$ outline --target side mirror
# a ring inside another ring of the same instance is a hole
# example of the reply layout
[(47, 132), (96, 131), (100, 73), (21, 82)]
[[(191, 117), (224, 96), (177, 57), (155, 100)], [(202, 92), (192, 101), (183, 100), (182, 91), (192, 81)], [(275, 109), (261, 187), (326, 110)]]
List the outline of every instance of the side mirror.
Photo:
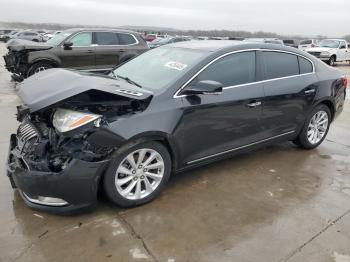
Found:
[(204, 80), (199, 82), (194, 85), (187, 86), (182, 93), (182, 94), (189, 95), (209, 94), (217, 94), (215, 95), (222, 93), (223, 87), (224, 86), (220, 83), (215, 81), (209, 80)]
[(63, 46), (65, 50), (71, 50), (72, 48), (71, 47), (73, 46), (73, 42), (69, 41), (67, 41), (63, 43)]
[(346, 46), (344, 44), (342, 47), (341, 45), (339, 49), (346, 49)]

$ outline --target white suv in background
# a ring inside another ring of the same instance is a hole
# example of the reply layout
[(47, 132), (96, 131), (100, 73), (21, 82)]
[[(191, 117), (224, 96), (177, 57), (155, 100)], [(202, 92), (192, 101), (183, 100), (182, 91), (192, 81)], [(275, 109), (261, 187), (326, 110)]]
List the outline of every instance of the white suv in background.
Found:
[(320, 41), (316, 39), (307, 39), (305, 40), (300, 41), (299, 46), (298, 44), (298, 49), (302, 50), (303, 51), (307, 50), (305, 49), (316, 47), (318, 42)]
[(350, 61), (350, 45), (343, 39), (325, 39), (319, 42), (317, 47), (309, 48), (304, 51), (306, 51), (332, 66), (334, 66), (336, 61), (337, 62), (343, 62)]

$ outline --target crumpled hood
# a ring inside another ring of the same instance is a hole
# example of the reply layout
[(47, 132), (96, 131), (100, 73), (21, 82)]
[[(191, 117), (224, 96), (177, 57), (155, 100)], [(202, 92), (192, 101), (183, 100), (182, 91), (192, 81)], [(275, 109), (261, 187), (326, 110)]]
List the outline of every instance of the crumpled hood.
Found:
[(12, 51), (31, 50), (46, 50), (51, 48), (54, 46), (51, 46), (45, 43), (41, 43), (27, 40), (19, 39), (11, 39), (7, 44), (7, 48)]
[(321, 47), (312, 47), (314, 48), (309, 48), (304, 51), (311, 52), (322, 52), (331, 51), (332, 49), (333, 48)]
[(34, 112), (71, 97), (90, 90), (97, 90), (134, 99), (141, 100), (147, 99), (154, 94), (150, 91), (146, 90), (130, 84), (123, 80), (119, 80), (100, 74), (96, 74), (57, 68), (59, 69), (50, 69), (36, 74), (24, 80), (24, 81), (17, 85), (19, 98), (20, 97), (25, 105), (29, 108), (30, 112)]

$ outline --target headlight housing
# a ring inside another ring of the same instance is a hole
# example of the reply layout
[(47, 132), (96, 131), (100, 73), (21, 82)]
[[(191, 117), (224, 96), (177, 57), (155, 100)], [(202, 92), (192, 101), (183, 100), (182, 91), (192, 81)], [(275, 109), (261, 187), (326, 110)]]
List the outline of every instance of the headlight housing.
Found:
[(323, 53), (322, 51), (320, 55), (323, 56), (327, 57), (331, 55), (332, 54), (327, 51), (324, 51)]
[(55, 112), (53, 118), (53, 126), (60, 132), (67, 132), (92, 122), (102, 117), (101, 115), (70, 110), (66, 109), (58, 108)]

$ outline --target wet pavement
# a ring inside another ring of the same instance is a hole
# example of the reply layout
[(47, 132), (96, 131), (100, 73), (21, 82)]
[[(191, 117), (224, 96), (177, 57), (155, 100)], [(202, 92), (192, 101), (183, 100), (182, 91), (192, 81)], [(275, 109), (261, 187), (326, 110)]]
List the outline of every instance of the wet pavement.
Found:
[[(61, 216), (51, 215), (33, 210), (24, 205), (17, 192), (13, 192), (4, 171), (7, 151), (9, 134), (15, 131), (17, 124), (14, 117), (16, 105), (20, 102), (14, 91), (14, 85), (0, 61), (0, 149), (0, 254), (0, 261), (168, 261), (226, 261), (253, 262), (289, 261), (346, 262), (350, 261), (350, 100), (348, 100), (344, 112), (332, 125), (326, 141), (317, 149), (309, 151), (298, 149), (289, 142), (268, 147), (191, 171), (173, 176), (164, 192), (153, 202), (140, 207), (129, 209), (122, 209), (112, 205), (105, 198), (100, 200), (97, 209), (90, 213), (74, 216)], [(344, 64), (336, 68), (350, 74), (350, 66)], [(4, 54), (4, 45), (0, 43), (0, 54)]]

